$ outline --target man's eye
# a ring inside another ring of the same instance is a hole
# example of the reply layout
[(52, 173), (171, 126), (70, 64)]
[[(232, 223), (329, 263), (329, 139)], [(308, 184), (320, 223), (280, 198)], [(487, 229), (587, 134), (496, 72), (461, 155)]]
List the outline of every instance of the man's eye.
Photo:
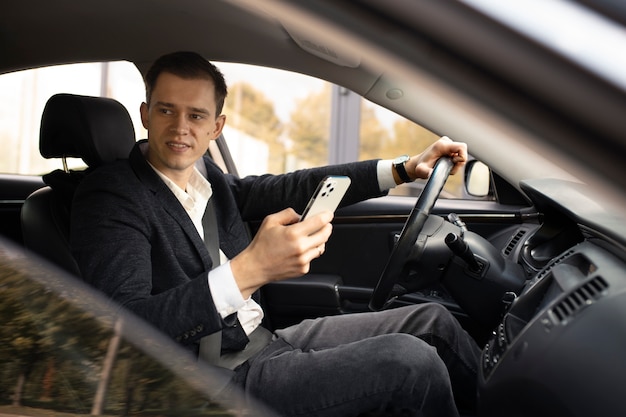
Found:
[(190, 117), (195, 120), (199, 120), (203, 119), (203, 116), (199, 114), (191, 114)]
[(173, 113), (172, 112), (170, 109), (164, 108), (160, 108), (159, 111), (160, 113), (168, 115)]

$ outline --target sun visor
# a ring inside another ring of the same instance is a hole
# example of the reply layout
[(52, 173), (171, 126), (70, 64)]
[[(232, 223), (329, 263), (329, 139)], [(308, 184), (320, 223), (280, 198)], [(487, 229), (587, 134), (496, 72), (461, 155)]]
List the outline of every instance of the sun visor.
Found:
[(282, 25), (288, 34), (296, 43), (299, 47), (311, 54), (325, 60), (344, 67), (357, 68), (361, 62), (361, 57), (354, 53), (344, 50), (340, 50), (340, 46), (329, 44), (321, 39), (316, 38), (311, 34), (306, 34), (301, 31), (288, 26)]

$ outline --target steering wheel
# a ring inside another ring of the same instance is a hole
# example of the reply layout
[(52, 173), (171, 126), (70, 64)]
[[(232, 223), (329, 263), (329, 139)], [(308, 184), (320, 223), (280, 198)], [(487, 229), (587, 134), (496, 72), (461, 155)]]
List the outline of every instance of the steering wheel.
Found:
[(399, 291), (397, 283), (408, 276), (409, 270), (406, 266), (406, 262), (414, 246), (447, 179), (454, 164), (450, 157), (442, 157), (437, 161), (427, 182), (408, 218), (394, 247), (370, 300), (369, 306), (371, 310), (376, 311), (383, 309), (387, 304), (392, 294)]

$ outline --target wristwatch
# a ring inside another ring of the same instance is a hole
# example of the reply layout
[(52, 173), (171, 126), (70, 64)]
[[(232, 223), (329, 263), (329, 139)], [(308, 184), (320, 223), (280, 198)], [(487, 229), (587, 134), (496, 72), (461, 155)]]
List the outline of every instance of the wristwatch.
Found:
[(410, 159), (409, 155), (403, 155), (398, 157), (393, 160), (393, 166), (401, 180), (405, 183), (411, 182), (413, 181), (408, 174), (405, 167), (405, 163)]

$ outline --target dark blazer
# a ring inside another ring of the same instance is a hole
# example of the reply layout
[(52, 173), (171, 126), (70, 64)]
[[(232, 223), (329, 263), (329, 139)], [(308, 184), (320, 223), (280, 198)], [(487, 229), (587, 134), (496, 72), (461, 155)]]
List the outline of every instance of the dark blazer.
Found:
[[(202, 239), (179, 201), (148, 164), (137, 144), (127, 159), (99, 168), (85, 178), (77, 190), (73, 202), (70, 239), (73, 253), (85, 280), (119, 303), (145, 319), (182, 344), (192, 346), (203, 336), (223, 329), (223, 349), (240, 349), (239, 343), (231, 341), (228, 330), (237, 330), (237, 320), (222, 320), (215, 308), (207, 281), (207, 273), (212, 267), (212, 261)], [(341, 204), (345, 205), (380, 195), (376, 172), (376, 161), (370, 161), (304, 170), (282, 175), (251, 176), (241, 179), (223, 172), (210, 158), (204, 157), (208, 179), (213, 187), (221, 250), (231, 259), (250, 243), (245, 222), (259, 219), (288, 207), (302, 211), (321, 178), (330, 174), (351, 176), (352, 186)]]

